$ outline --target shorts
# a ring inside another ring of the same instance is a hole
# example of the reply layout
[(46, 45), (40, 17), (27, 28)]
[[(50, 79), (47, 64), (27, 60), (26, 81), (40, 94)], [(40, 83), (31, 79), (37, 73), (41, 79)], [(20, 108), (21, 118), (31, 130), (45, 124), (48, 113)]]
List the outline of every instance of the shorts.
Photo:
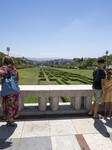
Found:
[(100, 104), (103, 102), (102, 91), (102, 89), (93, 89), (94, 101), (95, 103)]

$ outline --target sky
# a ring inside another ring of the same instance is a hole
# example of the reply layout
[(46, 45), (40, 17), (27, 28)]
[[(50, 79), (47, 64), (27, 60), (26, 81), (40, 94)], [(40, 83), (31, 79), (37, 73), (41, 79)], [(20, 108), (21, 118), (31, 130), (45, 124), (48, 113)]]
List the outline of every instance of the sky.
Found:
[(105, 54), (105, 51), (108, 50), (111, 55), (112, 53), (112, 0), (0, 0), (0, 51), (7, 53), (6, 52), (6, 47), (10, 47), (10, 55), (13, 56), (39, 58), (65, 58), (86, 57), (99, 57)]

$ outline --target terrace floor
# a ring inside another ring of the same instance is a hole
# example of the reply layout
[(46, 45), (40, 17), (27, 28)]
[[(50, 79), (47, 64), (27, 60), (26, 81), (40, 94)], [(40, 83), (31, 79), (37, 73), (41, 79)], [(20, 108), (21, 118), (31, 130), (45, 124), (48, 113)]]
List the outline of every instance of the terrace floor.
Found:
[(4, 122), (0, 121), (0, 150), (51, 150), (102, 150), (112, 150), (112, 142), (109, 137), (109, 132), (112, 132), (112, 117), (111, 119), (103, 120), (105, 119), (99, 120), (95, 120), (91, 118), (75, 118), (71, 117), (73, 118), (45, 119), (40, 119), (42, 120), (34, 119), (27, 119), (17, 120), (17, 126), (15, 127), (7, 127)]

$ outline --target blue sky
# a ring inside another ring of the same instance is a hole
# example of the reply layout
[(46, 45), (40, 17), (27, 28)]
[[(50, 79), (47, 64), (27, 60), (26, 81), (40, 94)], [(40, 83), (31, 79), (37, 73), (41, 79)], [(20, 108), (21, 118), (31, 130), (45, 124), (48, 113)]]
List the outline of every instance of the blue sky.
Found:
[(6, 52), (6, 48), (8, 45), (11, 49), (10, 54), (14, 56), (36, 57), (39, 58), (57, 57), (61, 58), (88, 57), (97, 57), (102, 56), (105, 52), (105, 50), (109, 50), (109, 53), (112, 53), (112, 0), (0, 0), (0, 51)]

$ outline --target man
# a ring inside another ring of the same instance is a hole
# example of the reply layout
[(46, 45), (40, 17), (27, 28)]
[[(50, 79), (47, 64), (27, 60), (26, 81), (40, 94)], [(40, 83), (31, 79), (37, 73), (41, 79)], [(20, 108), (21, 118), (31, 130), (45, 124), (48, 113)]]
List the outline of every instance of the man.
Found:
[(94, 119), (99, 119), (98, 112), (99, 108), (99, 104), (101, 104), (103, 102), (102, 97), (102, 93), (103, 95), (102, 90), (102, 79), (105, 79), (105, 71), (103, 70), (104, 66), (105, 60), (101, 58), (100, 57), (97, 61), (97, 69), (93, 71), (93, 89), (94, 99), (94, 103), (92, 105), (91, 109), (89, 113), (89, 116), (93, 116)]

